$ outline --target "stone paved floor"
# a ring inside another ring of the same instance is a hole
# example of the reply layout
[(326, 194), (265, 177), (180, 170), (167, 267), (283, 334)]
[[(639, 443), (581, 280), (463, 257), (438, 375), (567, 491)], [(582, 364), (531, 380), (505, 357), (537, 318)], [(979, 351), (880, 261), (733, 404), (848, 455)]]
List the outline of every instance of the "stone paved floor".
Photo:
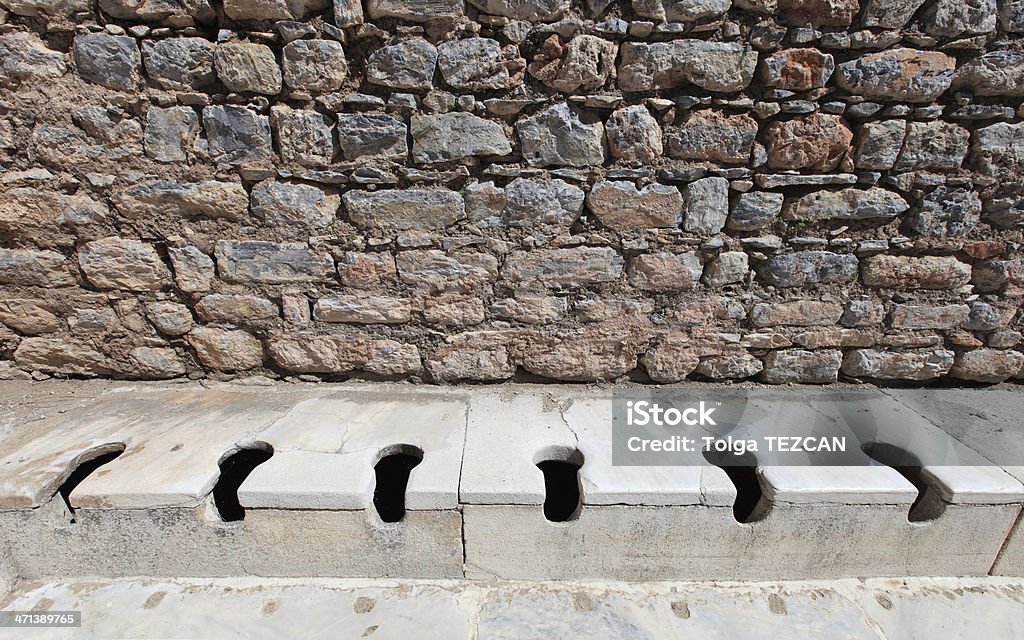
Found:
[(236, 579), (216, 580), (83, 580), (21, 585), (4, 600), (4, 609), (82, 610), (83, 624), (80, 629), (0, 629), (0, 638), (290, 638), (459, 639), (683, 638), (878, 639), (952, 638), (995, 640), (1024, 638), (1024, 579), (976, 578), (881, 579), (767, 583), (570, 583), (431, 581), (304, 580)]

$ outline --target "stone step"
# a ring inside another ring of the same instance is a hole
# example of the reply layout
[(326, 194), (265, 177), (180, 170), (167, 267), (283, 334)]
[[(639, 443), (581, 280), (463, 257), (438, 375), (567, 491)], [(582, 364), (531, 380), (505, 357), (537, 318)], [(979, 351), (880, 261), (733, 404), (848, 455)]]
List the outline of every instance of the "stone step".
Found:
[[(749, 469), (721, 468), (700, 457), (680, 466), (617, 466), (612, 464), (612, 388), (541, 385), (439, 388), (378, 384), (252, 386), (66, 383), (57, 402), (51, 384), (6, 383), (0, 396), (20, 396), (0, 422), (0, 520), (7, 573), (32, 580), (56, 576), (304, 576), (446, 578), (666, 580), (691, 579), (769, 579), (921, 575), (1024, 575), (1024, 534), (1018, 522), (1024, 498), (1020, 469), (1001, 468), (982, 456), (985, 430), (1015, 429), (1022, 395), (1016, 391), (957, 392), (954, 410), (922, 391), (847, 390), (684, 387), (673, 390), (683, 398), (713, 397), (724, 406), (741, 406), (745, 434), (770, 433), (780, 425), (822, 422), (862, 439), (902, 447), (923, 462), (915, 477), (862, 455), (856, 466), (766, 466), (756, 455)], [(972, 447), (947, 437), (951, 424), (974, 435)]]

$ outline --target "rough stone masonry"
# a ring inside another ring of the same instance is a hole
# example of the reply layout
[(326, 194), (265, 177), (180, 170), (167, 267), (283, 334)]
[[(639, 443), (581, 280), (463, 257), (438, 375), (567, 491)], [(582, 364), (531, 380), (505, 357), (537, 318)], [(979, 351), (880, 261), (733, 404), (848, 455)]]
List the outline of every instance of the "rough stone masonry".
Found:
[(362, 377), (442, 382), (520, 379), (681, 381), (754, 379), (770, 383), (997, 381), (1024, 378), (1021, 301), (1024, 291), (1024, 0), (370, 0), (86, 0), (0, 0), (0, 378), (82, 376), (152, 379), (251, 376), (320, 379)]

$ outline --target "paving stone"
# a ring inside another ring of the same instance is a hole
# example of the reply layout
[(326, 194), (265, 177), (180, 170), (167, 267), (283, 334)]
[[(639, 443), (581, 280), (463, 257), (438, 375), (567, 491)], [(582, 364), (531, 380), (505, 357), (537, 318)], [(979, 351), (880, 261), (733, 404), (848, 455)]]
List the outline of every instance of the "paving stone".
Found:
[[(650, 583), (607, 586), (519, 583), (478, 584), (466, 581), (448, 585), (432, 581), (403, 580), (397, 584), (384, 580), (320, 581), (296, 580), (250, 586), (244, 578), (213, 583), (182, 579), (145, 579), (98, 581), (73, 580), (42, 583), (12, 592), (12, 600), (23, 609), (44, 598), (54, 601), (54, 609), (81, 602), (84, 617), (97, 620), (97, 625), (111, 625), (113, 609), (132, 612), (132, 631), (142, 636), (201, 635), (211, 622), (207, 602), (218, 601), (217, 617), (248, 636), (264, 628), (298, 628), (314, 634), (325, 628), (356, 636), (371, 627), (406, 637), (424, 626), (445, 630), (451, 638), (469, 638), (472, 632), (491, 637), (522, 637), (539, 628), (552, 629), (564, 637), (605, 635), (651, 638), (693, 631), (702, 634), (742, 635), (748, 628), (769, 628), (784, 636), (799, 628), (818, 635), (840, 634), (852, 640), (872, 638), (876, 629), (891, 636), (905, 632), (910, 622), (881, 603), (891, 604), (916, 620), (924, 634), (951, 627), (955, 633), (977, 628), (992, 636), (1012, 635), (1020, 605), (1007, 594), (1020, 581), (1003, 578), (878, 578), (788, 583), (783, 597), (772, 586), (755, 584)], [(250, 614), (273, 602), (271, 622)], [(784, 602), (786, 616), (777, 615), (765, 602)], [(706, 610), (707, 616), (686, 615), (693, 610)], [(401, 615), (411, 609), (418, 613), (415, 619)], [(157, 599), (161, 604), (144, 608)]]

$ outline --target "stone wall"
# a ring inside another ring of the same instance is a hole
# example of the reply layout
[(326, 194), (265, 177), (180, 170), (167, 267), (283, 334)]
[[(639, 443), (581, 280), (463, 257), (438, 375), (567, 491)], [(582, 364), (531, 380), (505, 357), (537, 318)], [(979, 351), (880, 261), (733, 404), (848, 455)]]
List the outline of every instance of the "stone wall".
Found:
[(541, 0), (296, 0), (0, 0), (0, 377), (68, 376), (155, 378), (252, 375), (334, 379), (356, 376), (438, 382), (520, 379), (681, 381), (757, 379), (768, 383), (957, 380), (992, 382), (1024, 377), (1021, 328), (1024, 137), (1024, 0)]

